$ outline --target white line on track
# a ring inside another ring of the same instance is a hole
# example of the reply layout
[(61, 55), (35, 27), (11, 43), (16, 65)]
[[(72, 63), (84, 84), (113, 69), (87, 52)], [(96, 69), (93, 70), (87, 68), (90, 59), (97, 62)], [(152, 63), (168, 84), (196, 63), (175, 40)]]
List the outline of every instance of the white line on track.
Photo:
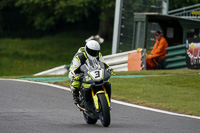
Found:
[[(111, 100), (112, 102), (118, 104), (127, 106), (135, 108), (137, 108), (150, 111), (161, 113), (171, 115), (185, 117), (189, 118), (200, 119), (200, 117), (196, 116), (187, 115), (183, 114), (174, 113), (174, 112), (165, 111), (157, 109), (155, 109), (151, 108), (138, 105), (128, 103), (112, 99)], [(31, 83), (43, 85), (57, 88), (65, 90), (70, 91), (70, 88), (65, 87), (53, 84), (39, 82), (29, 81), (17, 79), (0, 79), (1, 80), (17, 81), (22, 82)]]

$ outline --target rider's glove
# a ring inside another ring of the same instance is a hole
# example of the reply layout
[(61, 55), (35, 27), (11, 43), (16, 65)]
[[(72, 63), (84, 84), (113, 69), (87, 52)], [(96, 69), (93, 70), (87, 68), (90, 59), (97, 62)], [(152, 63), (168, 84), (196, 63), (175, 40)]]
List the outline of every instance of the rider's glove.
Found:
[(107, 70), (109, 73), (114, 74), (114, 70), (113, 69), (109, 67), (108, 69), (107, 67)]
[(80, 79), (80, 75), (74, 75), (73, 78), (75, 80), (79, 80)]

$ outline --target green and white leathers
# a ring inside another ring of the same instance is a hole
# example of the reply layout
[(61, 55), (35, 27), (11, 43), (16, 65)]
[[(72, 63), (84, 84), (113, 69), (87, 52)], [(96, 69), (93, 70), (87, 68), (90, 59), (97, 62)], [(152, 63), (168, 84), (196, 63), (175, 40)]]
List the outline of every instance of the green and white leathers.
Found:
[[(84, 50), (85, 48), (86, 47), (81, 47), (73, 59), (69, 70), (70, 71), (69, 73), (69, 77), (72, 81), (75, 77), (78, 81), (79, 77), (77, 77), (80, 72), (80, 66), (84, 64), (84, 63), (88, 58)], [(107, 67), (108, 68), (109, 68), (108, 64), (105, 63), (103, 58), (101, 54), (102, 53), (99, 53), (99, 57), (96, 59), (99, 60), (104, 63)], [(70, 84), (74, 87), (79, 88), (80, 86), (80, 82), (78, 82)]]
[(103, 60), (102, 54), (98, 51), (100, 51), (100, 46), (98, 42), (93, 40), (91, 40), (86, 43), (85, 47), (81, 47), (75, 55), (72, 60), (70, 68), (69, 77), (70, 78), (72, 82), (70, 87), (73, 93), (73, 95), (75, 98), (77, 94), (81, 85), (80, 75), (79, 74), (81, 73), (80, 68), (86, 61), (87, 60), (93, 60), (95, 58), (100, 61), (104, 63), (106, 69), (109, 68), (109, 65), (105, 63), (104, 58)]

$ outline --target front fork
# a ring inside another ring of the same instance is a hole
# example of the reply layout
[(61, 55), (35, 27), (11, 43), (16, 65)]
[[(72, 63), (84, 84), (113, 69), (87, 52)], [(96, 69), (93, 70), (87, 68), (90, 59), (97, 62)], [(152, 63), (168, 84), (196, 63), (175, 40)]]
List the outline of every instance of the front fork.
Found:
[(92, 87), (91, 90), (91, 92), (95, 107), (95, 108), (98, 112), (100, 108), (99, 107), (98, 96), (97, 95), (101, 93), (104, 93), (107, 100), (108, 106), (110, 109), (110, 102), (109, 97), (105, 88), (103, 84), (102, 86), (103, 90), (99, 90), (98, 93), (97, 91), (95, 95)]

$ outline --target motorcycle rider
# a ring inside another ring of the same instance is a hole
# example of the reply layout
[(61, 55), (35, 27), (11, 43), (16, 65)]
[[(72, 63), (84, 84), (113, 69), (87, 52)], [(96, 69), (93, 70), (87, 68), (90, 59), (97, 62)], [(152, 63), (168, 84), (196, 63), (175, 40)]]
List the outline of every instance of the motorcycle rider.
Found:
[[(77, 52), (73, 58), (69, 71), (69, 77), (71, 81), (70, 89), (71, 89), (73, 96), (74, 104), (79, 104), (79, 92), (81, 85), (81, 81), (80, 72), (81, 74), (80, 67), (86, 62), (87, 58), (89, 60), (93, 60), (95, 58), (100, 61), (104, 63), (106, 69), (111, 73), (113, 73), (113, 69), (110, 68), (109, 65), (105, 63), (101, 53), (100, 52), (100, 46), (98, 42), (94, 40), (89, 40), (84, 47), (79, 48), (78, 52)], [(105, 85), (108, 94), (110, 99), (111, 93), (111, 85), (108, 81)]]

